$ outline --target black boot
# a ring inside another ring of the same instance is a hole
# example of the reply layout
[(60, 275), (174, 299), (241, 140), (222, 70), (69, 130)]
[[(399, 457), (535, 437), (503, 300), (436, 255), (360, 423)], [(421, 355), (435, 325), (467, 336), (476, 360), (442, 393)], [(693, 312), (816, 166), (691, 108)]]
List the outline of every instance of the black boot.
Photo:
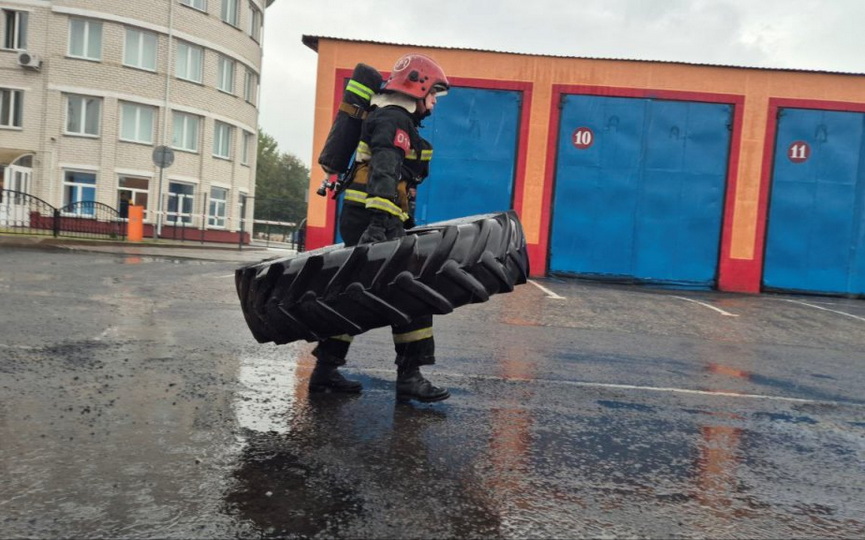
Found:
[(360, 393), (362, 389), (362, 384), (358, 381), (347, 379), (338, 371), (339, 367), (345, 364), (345, 359), (321, 353), (318, 353), (316, 364), (309, 381), (309, 391), (312, 393), (331, 392), (348, 393)]
[(434, 357), (411, 357), (397, 356), (396, 363), (398, 367), (396, 386), (396, 395), (397, 401), (404, 402), (414, 399), (421, 402), (435, 402), (450, 398), (449, 390), (434, 386), (431, 382), (424, 378), (420, 372), (420, 365), (429, 365), (434, 363)]

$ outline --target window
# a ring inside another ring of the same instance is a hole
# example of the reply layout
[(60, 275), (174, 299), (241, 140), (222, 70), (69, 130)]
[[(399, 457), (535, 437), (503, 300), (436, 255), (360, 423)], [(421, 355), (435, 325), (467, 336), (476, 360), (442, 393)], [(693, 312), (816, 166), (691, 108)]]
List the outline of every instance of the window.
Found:
[(28, 12), (8, 9), (3, 9), (4, 21), (3, 49), (25, 50), (27, 47)]
[(241, 164), (245, 165), (249, 165), (250, 150), (254, 139), (254, 135), (252, 133), (244, 131), (241, 149)]
[(155, 111), (154, 107), (130, 103), (121, 103), (121, 122), (120, 139), (126, 141), (145, 143), (152, 144), (153, 140)]
[[(30, 194), (30, 187), (32, 172), (29, 167), (27, 167), (19, 163), (19, 165), (14, 165), (9, 167), (9, 173), (7, 180), (9, 183), (6, 189), (26, 194)], [(19, 204), (23, 204), (23, 197), (17, 196), (15, 201)], [(0, 169), (0, 179), (2, 179), (3, 173)]]
[(196, 9), (206, 12), (207, 10), (207, 0), (181, 0), (181, 3)]
[(176, 61), (176, 77), (200, 83), (202, 82), (202, 75), (203, 57), (204, 53), (203, 48), (184, 42), (178, 42), (177, 46)]
[(64, 197), (64, 204), (65, 210), (68, 214), (82, 216), (94, 216), (95, 210), (96, 178), (95, 173), (64, 170), (64, 179), (63, 183)]
[(173, 135), (172, 146), (177, 149), (197, 152), (198, 148), (200, 117), (185, 113), (173, 112)]
[(23, 123), (22, 119), (23, 113), (23, 91), (10, 89), (0, 88), (0, 127), (8, 127), (19, 128), (23, 127)]
[(175, 182), (170, 182), (169, 187), (168, 206), (166, 214), (166, 222), (176, 224), (180, 223), (187, 224), (192, 222), (194, 187), (193, 185)]
[(244, 100), (255, 105), (255, 97), (257, 93), (257, 88), (258, 82), (256, 73), (246, 67), (244, 86)]
[(208, 225), (214, 227), (224, 228), (226, 224), (227, 200), (228, 190), (223, 188), (212, 187), (211, 192), (208, 214)]
[(215, 121), (214, 135), (213, 156), (231, 159), (231, 143), (233, 128), (233, 126), (219, 121)]
[(68, 54), (73, 57), (82, 58), (96, 61), (101, 60), (102, 30), (102, 23), (97, 21), (70, 18), (69, 33), (69, 45)]
[(67, 107), (66, 130), (66, 134), (98, 136), (99, 134), (101, 107), (101, 99), (94, 97), (75, 95), (67, 95)]
[(256, 42), (260, 42), (262, 21), (262, 15), (260, 10), (250, 1), (249, 4), (249, 22), (248, 33)]
[(238, 26), (239, 15), (238, 4), (238, 0), (221, 0), (221, 16), (222, 20), (234, 26)]
[(120, 176), (118, 181), (117, 204), (117, 208), (121, 208), (121, 201), (127, 201), (129, 205), (143, 206), (145, 215), (144, 218), (147, 219), (147, 211), (149, 188), (149, 180), (144, 178), (125, 176)]
[(151, 71), (156, 71), (157, 49), (157, 37), (155, 34), (127, 27), (126, 31), (125, 46), (123, 63), (127, 66), (145, 69)]
[(229, 93), (234, 93), (235, 63), (232, 59), (220, 55), (218, 69), (218, 79), (217, 86), (219, 90)]

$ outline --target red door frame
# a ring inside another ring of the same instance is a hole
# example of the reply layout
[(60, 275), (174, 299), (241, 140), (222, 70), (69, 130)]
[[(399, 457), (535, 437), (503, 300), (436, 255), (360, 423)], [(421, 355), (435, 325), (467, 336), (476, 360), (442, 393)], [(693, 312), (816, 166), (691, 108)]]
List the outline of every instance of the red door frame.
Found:
[[(778, 115), (781, 108), (789, 108), (843, 112), (865, 113), (865, 103), (783, 98), (770, 98), (769, 102), (762, 165), (761, 184), (758, 203), (758, 220), (756, 225), (755, 256), (754, 261), (740, 261), (747, 278), (747, 292), (760, 292), (762, 288), (765, 254), (768, 212), (770, 201), (771, 184), (774, 171), (774, 163), (776, 155), (776, 142), (778, 123)], [(752, 263), (748, 267), (743, 263)]]

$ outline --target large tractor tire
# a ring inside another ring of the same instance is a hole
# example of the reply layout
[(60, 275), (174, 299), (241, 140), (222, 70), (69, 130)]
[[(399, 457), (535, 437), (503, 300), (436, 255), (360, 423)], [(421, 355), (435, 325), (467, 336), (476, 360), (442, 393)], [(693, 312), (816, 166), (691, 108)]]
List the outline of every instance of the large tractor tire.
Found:
[(459, 306), (487, 301), (492, 294), (510, 292), (516, 285), (525, 283), (529, 273), (525, 236), (515, 211), (473, 216), (410, 229), (404, 238), (350, 247), (338, 244), (290, 257), (268, 260), (238, 268), (234, 279), (246, 322), (257, 342), (283, 344), (298, 340), (315, 341), (342, 334), (355, 335), (377, 327), (405, 324), (417, 316), (449, 313)]

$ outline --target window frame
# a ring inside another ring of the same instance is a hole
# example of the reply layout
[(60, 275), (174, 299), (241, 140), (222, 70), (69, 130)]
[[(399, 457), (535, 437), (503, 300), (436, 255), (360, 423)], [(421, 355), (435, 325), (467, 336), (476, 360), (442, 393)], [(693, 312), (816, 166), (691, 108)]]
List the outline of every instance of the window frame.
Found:
[[(157, 71), (159, 40), (158, 35), (152, 32), (133, 27), (127, 26), (125, 28), (123, 58), (122, 63), (125, 67), (133, 68), (155, 73)], [(144, 42), (147, 37), (153, 38), (153, 44), (152, 67), (144, 65), (145, 56), (144, 49), (145, 51)], [(136, 45), (137, 49), (137, 54), (136, 63), (129, 63), (128, 58), (131, 33), (137, 33), (138, 37)]]
[[(191, 224), (194, 213), (195, 184), (185, 182), (170, 180), (168, 187), (168, 197), (165, 214), (166, 222), (174, 226)], [(192, 188), (190, 194), (172, 191), (173, 186), (180, 186)], [(189, 206), (187, 211), (186, 205), (187, 201)]]
[[(182, 151), (194, 153), (199, 153), (201, 141), (201, 131), (202, 117), (193, 114), (174, 110), (172, 113), (172, 148)], [(178, 118), (183, 118), (183, 141), (184, 145), (189, 137), (189, 119), (195, 120), (195, 143), (194, 148), (190, 148), (183, 146), (178, 146), (175, 142), (175, 136), (177, 131)]]
[[(101, 134), (102, 110), (102, 98), (97, 96), (91, 96), (80, 94), (65, 94), (66, 98), (66, 102), (64, 128), (64, 135), (94, 138), (99, 138)], [(80, 131), (76, 131), (70, 130), (70, 109), (73, 99), (81, 100), (81, 122)], [(92, 100), (97, 109), (96, 120), (96, 133), (87, 132), (87, 118), (89, 106), (87, 100)]]
[[(72, 168), (62, 168), (63, 178), (62, 184), (63, 194), (63, 207), (79, 202), (96, 202), (96, 193), (98, 182), (98, 173), (95, 171), (83, 170)], [(87, 205), (79, 207), (79, 212), (72, 213), (68, 212), (62, 213), (68, 216), (91, 217), (95, 214), (95, 206), (90, 206), (90, 212), (87, 212)], [(68, 174), (83, 175), (89, 175), (93, 177), (93, 182), (72, 182), (67, 180)], [(76, 195), (70, 198), (71, 193), (70, 187)], [(90, 198), (84, 197), (87, 193), (93, 196)]]
[[(235, 126), (215, 119), (214, 124), (213, 149), (212, 155), (217, 158), (232, 160), (232, 145), (234, 130)], [(227, 154), (220, 154), (223, 150)]]
[[(70, 17), (68, 27), (69, 33), (67, 47), (67, 56), (73, 58), (98, 62), (102, 62), (102, 32), (103, 26), (101, 21), (78, 17)], [(73, 33), (75, 23), (84, 23), (84, 34), (81, 38), (83, 50), (81, 54), (73, 52)], [(94, 45), (91, 42), (91, 33), (95, 27), (98, 31), (98, 50), (95, 55), (91, 55), (90, 47)]]
[(252, 39), (258, 43), (261, 43), (261, 38), (263, 23), (263, 14), (260, 9), (256, 6), (252, 0), (249, 0), (248, 4), (249, 8), (249, 18), (247, 32)]
[[(179, 79), (198, 84), (203, 84), (203, 76), (205, 57), (205, 52), (203, 47), (179, 39), (176, 46), (175, 61), (175, 77)], [(198, 52), (198, 68), (197, 79), (189, 77), (190, 66), (193, 52)], [(186, 66), (184, 75), (180, 73), (181, 59), (181, 48), (185, 48), (186, 52), (183, 64)]]
[[(18, 10), (4, 7), (2, 10), (4, 17), (3, 23), (4, 31), (2, 46), (0, 46), (1, 50), (27, 50), (27, 41), (30, 11)], [(10, 33), (10, 26), (14, 27), (14, 31)]]
[[(16, 130), (23, 129), (24, 111), (24, 91), (20, 89), (4, 87), (0, 87), (0, 129), (12, 129)], [(8, 103), (9, 103), (8, 110), (4, 110), (4, 105), (7, 101), (2, 95), (9, 94)], [(7, 119), (11, 123), (5, 123)], [(18, 123), (16, 124), (16, 118)]]
[(256, 98), (258, 83), (258, 74), (247, 66), (246, 69), (244, 83), (244, 100), (254, 106), (256, 105)]
[[(193, 9), (206, 13), (207, 13), (207, 0), (180, 0), (181, 4)], [(203, 7), (198, 7), (197, 3), (203, 4)]]
[[(19, 192), (11, 197), (13, 198), (6, 200), (12, 204), (24, 204), (23, 198), (23, 194), (27, 194), (32, 193), (31, 189), (32, 177), (32, 163), (31, 166), (17, 165), (3, 166), (9, 167), (11, 174), (6, 177), (6, 183), (3, 187), (7, 190)], [(0, 166), (0, 178), (2, 178), (4, 173), (4, 168)], [(4, 202), (1, 195), (0, 197), (0, 203)]]
[[(144, 214), (143, 219), (147, 221), (148, 217), (149, 191), (152, 178), (126, 174), (119, 174), (117, 178), (117, 196), (118, 208), (120, 208), (120, 204), (123, 192), (127, 192), (131, 194), (129, 201), (130, 205), (144, 206)], [(123, 181), (127, 179), (134, 180), (144, 180), (147, 184), (147, 188), (144, 188), (122, 185)], [(137, 204), (142, 200), (139, 196), (143, 197), (143, 204)]]
[[(217, 89), (222, 92), (232, 95), (234, 95), (234, 91), (236, 75), (236, 65), (237, 63), (233, 58), (220, 54), (218, 60)], [(229, 77), (226, 77), (225, 66), (230, 66)], [(222, 86), (228, 81), (228, 89)]]
[[(220, 17), (222, 21), (236, 28), (239, 28), (240, 22), (240, 9), (239, 11), (240, 4), (239, 0), (221, 0), (221, 4)], [(233, 4), (233, 8), (230, 19), (225, 17), (228, 11)]]
[(250, 157), (252, 154), (251, 150), (252, 142), (254, 139), (254, 134), (248, 131), (244, 130), (242, 132), (242, 143), (240, 161), (241, 165), (250, 166)]
[[(119, 140), (125, 142), (152, 145), (154, 142), (154, 134), (156, 126), (156, 108), (152, 106), (128, 101), (122, 101), (119, 103), (120, 111), (120, 119)], [(134, 133), (134, 138), (126, 137), (124, 133), (125, 129), (128, 111), (129, 108), (134, 108), (135, 118)], [(141, 119), (142, 117), (142, 112), (150, 112), (150, 126), (149, 135), (147, 139), (140, 138), (142, 131)]]
[[(229, 188), (224, 188), (217, 186), (211, 186), (208, 204), (207, 226), (215, 228), (225, 229), (227, 225), (227, 215), (228, 203), (230, 192)], [(224, 198), (220, 199), (213, 196), (215, 191), (220, 191), (224, 193)]]

